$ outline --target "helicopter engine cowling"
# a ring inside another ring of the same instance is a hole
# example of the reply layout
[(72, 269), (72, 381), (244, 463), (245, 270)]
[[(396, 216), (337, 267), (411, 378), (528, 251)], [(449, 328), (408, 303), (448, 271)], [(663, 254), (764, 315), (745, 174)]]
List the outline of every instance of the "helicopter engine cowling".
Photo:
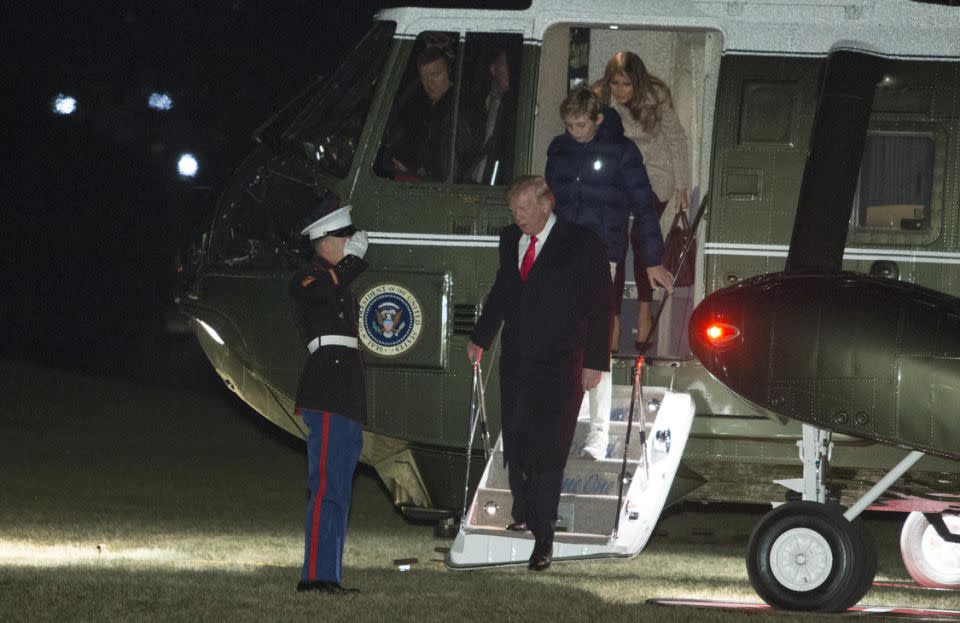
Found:
[(708, 371), (732, 391), (778, 415), (829, 430), (903, 446), (960, 460), (960, 299), (917, 285), (855, 273), (834, 273), (773, 273), (755, 277), (708, 295), (694, 311), (689, 322), (690, 347)]

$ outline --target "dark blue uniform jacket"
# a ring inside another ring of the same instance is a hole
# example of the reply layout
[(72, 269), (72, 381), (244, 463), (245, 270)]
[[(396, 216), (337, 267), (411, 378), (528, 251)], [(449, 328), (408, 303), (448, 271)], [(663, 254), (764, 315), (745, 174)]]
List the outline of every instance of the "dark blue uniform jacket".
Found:
[[(366, 261), (348, 254), (334, 267), (316, 255), (297, 272), (290, 284), (290, 292), (299, 309), (298, 322), (305, 345), (314, 338), (324, 335), (338, 335), (354, 337), (358, 336), (358, 315), (357, 302), (350, 288), (351, 281), (367, 267)], [(296, 408), (332, 412), (365, 424), (366, 417), (364, 370), (359, 349), (342, 346), (324, 346), (309, 355), (302, 373), (296, 399)]]
[(556, 199), (555, 212), (563, 218), (591, 229), (600, 237), (606, 248), (607, 260), (618, 263), (624, 256), (628, 237), (628, 222), (631, 211), (637, 224), (645, 256), (642, 261), (649, 267), (661, 264), (663, 252), (663, 241), (659, 226), (659, 220), (654, 203), (655, 199), (640, 152), (632, 140), (624, 136), (622, 123), (618, 114), (610, 108), (603, 108), (604, 119), (593, 139), (586, 143), (579, 143), (566, 132), (554, 138), (549, 147), (545, 178)]

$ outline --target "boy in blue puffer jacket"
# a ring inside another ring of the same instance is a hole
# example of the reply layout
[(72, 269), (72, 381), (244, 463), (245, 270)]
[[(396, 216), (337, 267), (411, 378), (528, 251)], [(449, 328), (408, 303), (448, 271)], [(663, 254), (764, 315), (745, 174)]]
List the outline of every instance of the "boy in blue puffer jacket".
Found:
[[(629, 218), (632, 212), (642, 240), (648, 277), (652, 288), (660, 285), (672, 292), (672, 276), (662, 264), (663, 242), (653, 193), (640, 152), (633, 141), (625, 137), (622, 123), (617, 113), (609, 108), (601, 109), (599, 100), (592, 90), (582, 87), (571, 92), (560, 105), (560, 114), (568, 131), (553, 139), (548, 149), (545, 178), (556, 199), (555, 212), (563, 218), (592, 229), (604, 242), (613, 278), (617, 264), (624, 256), (627, 243)], [(591, 431), (580, 454), (598, 460), (606, 458), (611, 404), (612, 380), (609, 371), (604, 373), (599, 386), (590, 392), (585, 405), (590, 411)], [(619, 310), (622, 293), (611, 292), (615, 313)]]

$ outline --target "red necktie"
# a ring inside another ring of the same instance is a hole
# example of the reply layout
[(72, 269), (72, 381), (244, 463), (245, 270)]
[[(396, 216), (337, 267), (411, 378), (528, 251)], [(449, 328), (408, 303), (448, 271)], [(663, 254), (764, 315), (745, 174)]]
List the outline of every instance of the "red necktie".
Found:
[(529, 273), (535, 261), (537, 236), (531, 236), (530, 243), (524, 255), (520, 268), (520, 275), (522, 280), (526, 281)]

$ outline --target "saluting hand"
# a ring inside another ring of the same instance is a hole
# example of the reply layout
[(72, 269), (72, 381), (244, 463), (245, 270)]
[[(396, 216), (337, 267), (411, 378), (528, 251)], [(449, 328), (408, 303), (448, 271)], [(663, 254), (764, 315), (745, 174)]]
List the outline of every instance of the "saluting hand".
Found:
[(344, 246), (344, 255), (353, 255), (359, 258), (363, 258), (368, 247), (368, 235), (366, 231), (358, 230), (348, 239)]
[(582, 383), (584, 392), (589, 391), (598, 385), (601, 379), (602, 371), (588, 368), (582, 368)]

